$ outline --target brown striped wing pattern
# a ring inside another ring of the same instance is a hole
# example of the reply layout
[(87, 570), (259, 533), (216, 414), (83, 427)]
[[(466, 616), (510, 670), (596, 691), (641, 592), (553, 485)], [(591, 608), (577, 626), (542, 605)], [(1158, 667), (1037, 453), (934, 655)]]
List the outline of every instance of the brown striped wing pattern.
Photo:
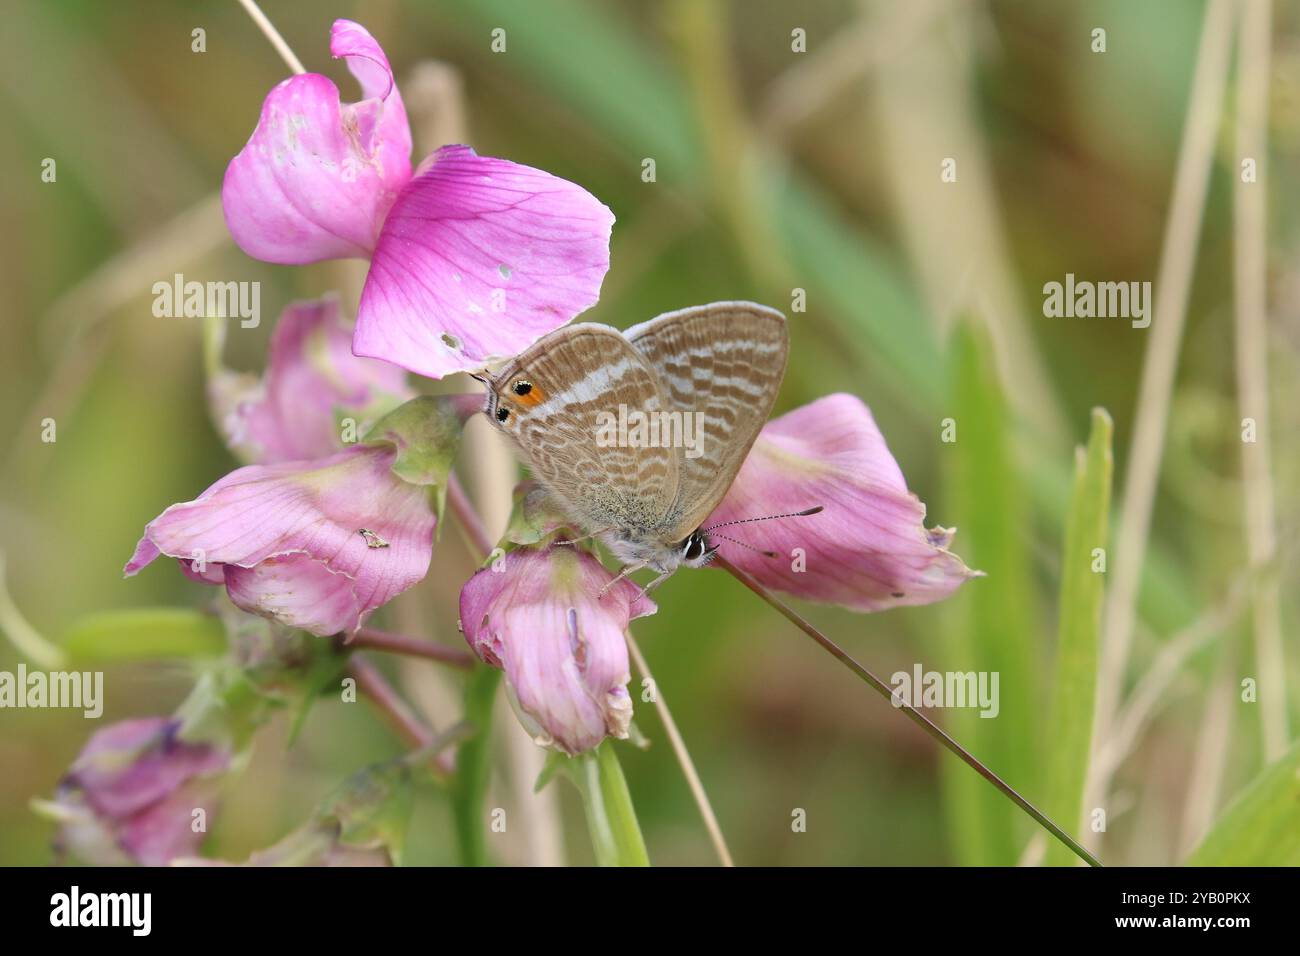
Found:
[(680, 541), (699, 527), (726, 494), (773, 407), (787, 365), (788, 335), (784, 316), (776, 310), (748, 302), (721, 302), (668, 313), (627, 330), (625, 337), (646, 362), (671, 408), (704, 414), (701, 455), (687, 458), (682, 448), (675, 449), (678, 474), (676, 493), (660, 536), (665, 542)]
[(657, 447), (621, 447), (600, 442), (603, 414), (617, 417), (621, 408), (656, 414), (668, 407), (654, 372), (623, 335), (609, 326), (580, 323), (562, 328), (544, 337), (501, 369), (492, 379), (486, 412), (496, 425), (513, 438), (534, 474), (559, 500), (559, 505), (589, 533), (611, 527), (643, 532), (661, 525), (675, 498), (679, 481), (677, 449)]

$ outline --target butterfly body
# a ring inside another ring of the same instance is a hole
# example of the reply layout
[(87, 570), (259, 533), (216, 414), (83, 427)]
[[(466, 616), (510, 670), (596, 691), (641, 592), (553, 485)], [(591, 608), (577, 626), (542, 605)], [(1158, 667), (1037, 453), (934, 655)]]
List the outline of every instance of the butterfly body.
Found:
[(596, 324), (569, 325), (546, 336), (501, 368), (490, 380), (483, 412), (514, 441), (532, 472), (585, 534), (602, 539), (628, 571), (647, 566), (665, 576), (682, 566), (702, 566), (714, 553), (700, 526), (725, 495), (772, 408), (787, 364), (788, 340), (784, 315), (770, 308), (746, 302), (724, 302), (667, 313), (624, 332)]

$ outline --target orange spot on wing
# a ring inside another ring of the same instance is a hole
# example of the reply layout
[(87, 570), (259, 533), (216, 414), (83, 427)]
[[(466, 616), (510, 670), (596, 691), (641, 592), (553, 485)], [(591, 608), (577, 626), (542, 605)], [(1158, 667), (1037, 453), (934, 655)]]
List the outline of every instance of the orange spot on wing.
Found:
[(533, 407), (546, 400), (546, 392), (539, 386), (535, 382), (527, 395), (517, 396), (512, 393), (510, 397), (514, 401), (526, 407)]

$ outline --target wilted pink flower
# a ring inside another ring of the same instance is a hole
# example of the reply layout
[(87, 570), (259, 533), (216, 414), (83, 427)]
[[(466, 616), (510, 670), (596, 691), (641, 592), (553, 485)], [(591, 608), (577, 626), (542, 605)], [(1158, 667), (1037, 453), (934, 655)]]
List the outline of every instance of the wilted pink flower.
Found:
[(178, 559), (186, 575), (209, 584), (224, 584), (232, 601), (240, 608), (321, 635), (354, 631), (373, 610), (425, 577), (431, 557), (435, 519), (428, 487), (403, 480), (391, 471), (400, 451), (394, 443), (361, 444), (317, 461), (245, 466), (220, 479), (194, 501), (173, 505), (149, 523), (124, 573), (133, 576), (162, 553)]
[(589, 554), (566, 546), (544, 549), (519, 548), (506, 554), (498, 563), (478, 571), (463, 587), (460, 598), (460, 624), (470, 646), (487, 664), (502, 667), (522, 721), (539, 742), (572, 755), (595, 747), (607, 736), (626, 738), (633, 708), (626, 686), (630, 676), (625, 636), (630, 620), (656, 612), (656, 606), (625, 578), (598, 597), (614, 576)]
[(351, 350), (353, 326), (342, 318), (337, 298), (331, 298), (293, 303), (284, 310), (271, 337), (267, 369), (260, 382), (228, 372), (209, 381), (219, 426), (229, 446), (246, 461), (263, 464), (323, 457), (344, 448), (340, 419), (352, 418), (352, 441), (379, 417), (414, 395), (401, 369), (385, 362), (354, 356)]
[(446, 146), (427, 158), (413, 174), (410, 162), (411, 138), (405, 110), (384, 52), (359, 24), (338, 19), (331, 30), (331, 53), (344, 59), (363, 89), (360, 103), (341, 104), (337, 87), (323, 75), (291, 76), (269, 92), (251, 140), (228, 166), (223, 186), (223, 207), (232, 236), (248, 255), (270, 262), (297, 265), (331, 258), (370, 257), (371, 265), (360, 303), (354, 347), (356, 354), (384, 359), (431, 378), (483, 366), (489, 358), (513, 355), (595, 303), (606, 270), (613, 214), (581, 187), (536, 169), (476, 154), (467, 146)]
[(763, 429), (725, 499), (705, 523), (705, 529), (741, 519), (796, 512), (819, 505), (825, 509), (816, 515), (720, 527), (718, 532), (776, 554), (773, 558), (714, 537), (726, 559), (768, 587), (815, 601), (838, 604), (858, 611), (874, 611), (896, 606), (927, 604), (947, 597), (968, 578), (978, 575), (947, 549), (953, 531), (924, 527), (925, 507), (909, 489), (868, 408), (855, 396), (834, 393), (769, 422)]
[[(54, 800), (44, 808), (61, 822), (58, 844), (86, 863), (105, 865), (163, 865), (177, 857), (194, 855), (205, 836), (206, 824), (215, 811), (215, 778), (229, 768), (230, 756), (225, 750), (209, 744), (185, 742), (178, 737), (179, 721), (161, 716), (113, 723), (93, 735), (60, 784)], [(204, 826), (195, 827), (197, 809), (203, 809)]]

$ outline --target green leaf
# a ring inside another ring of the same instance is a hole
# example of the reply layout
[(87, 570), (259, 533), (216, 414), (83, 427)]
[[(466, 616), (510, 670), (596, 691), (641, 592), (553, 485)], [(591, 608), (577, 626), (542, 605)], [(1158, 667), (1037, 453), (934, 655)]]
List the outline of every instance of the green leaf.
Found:
[[(970, 567), (984, 571), (988, 577), (969, 583), (947, 605), (950, 632), (932, 646), (926, 670), (998, 673), (998, 710), (996, 718), (982, 718), (977, 707), (954, 708), (943, 715), (952, 735), (1007, 783), (1021, 792), (1039, 780), (1037, 727), (1042, 723), (1036, 691), (1041, 685), (1038, 617), (1029, 551), (1029, 511), (1013, 459), (1010, 418), (986, 332), (968, 319), (957, 327), (952, 345), (952, 386), (944, 416), (955, 420), (956, 441), (940, 445), (947, 453), (942, 464), (951, 483), (944, 512), (960, 529), (956, 546)], [(957, 860), (966, 865), (1015, 865), (1028, 832), (1021, 811), (958, 761), (943, 761), (946, 815)]]
[(76, 621), (63, 636), (60, 645), (72, 664), (107, 662), (144, 659), (210, 657), (222, 655), (226, 648), (226, 629), (218, 616), (198, 610), (179, 608), (134, 608), (130, 609), (94, 613)]
[(451, 800), (462, 864), (466, 866), (487, 866), (488, 860), (485, 837), (487, 830), (486, 796), (490, 775), (490, 746), (493, 700), (503, 672), (496, 668), (478, 663), (467, 678), (464, 695), (465, 703), (465, 721), (474, 727), (471, 735), (458, 747), (456, 763), (456, 775), (451, 788)]
[[(1076, 448), (1074, 485), (1068, 513), (1062, 565), (1057, 654), (1051, 712), (1048, 720), (1044, 812), (1066, 831), (1074, 834), (1082, 818), (1083, 789), (1089, 765), (1105, 574), (1093, 570), (1095, 549), (1106, 549), (1113, 462), (1111, 446), (1113, 427), (1107, 411), (1094, 408), (1087, 450)], [(1046, 859), (1048, 865), (1073, 865), (1078, 859), (1058, 841), (1050, 841)]]
[(574, 757), (566, 770), (566, 775), (574, 782), (581, 794), (596, 861), (600, 866), (649, 866), (649, 859), (626, 782), (611, 741), (607, 739), (594, 751)]
[(1188, 866), (1300, 866), (1300, 742), (1287, 753), (1262, 771), (1227, 808), (1201, 844), (1186, 861)]

